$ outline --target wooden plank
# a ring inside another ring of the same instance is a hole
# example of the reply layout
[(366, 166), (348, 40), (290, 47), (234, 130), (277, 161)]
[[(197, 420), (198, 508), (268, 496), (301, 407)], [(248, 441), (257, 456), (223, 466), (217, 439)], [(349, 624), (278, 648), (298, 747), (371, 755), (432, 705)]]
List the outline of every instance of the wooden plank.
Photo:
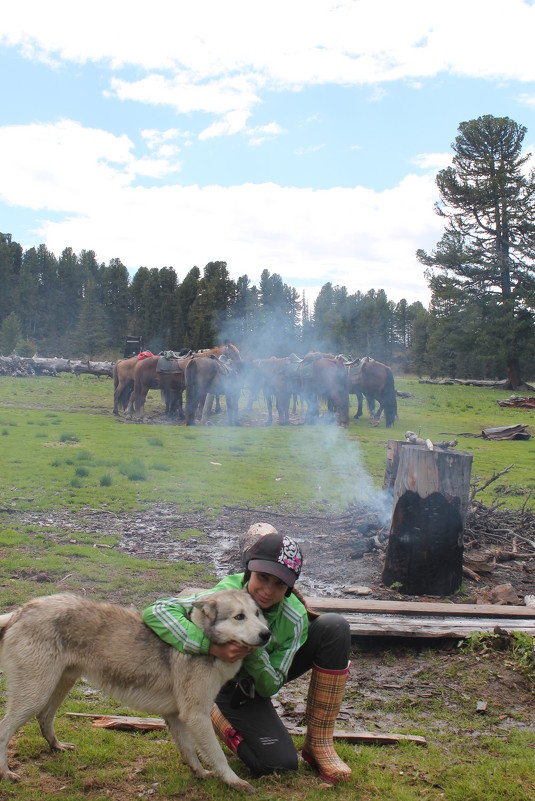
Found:
[[(423, 736), (389, 733), (376, 733), (365, 731), (355, 731), (349, 732), (337, 729), (334, 729), (333, 736), (333, 740), (345, 740), (351, 742), (360, 742), (366, 744), (398, 744), (401, 742), (410, 742), (424, 746), (428, 744)], [(304, 735), (306, 732), (306, 727), (291, 727), (288, 730), (291, 735)]]
[[(349, 615), (344, 615), (348, 621), (352, 637), (370, 636), (375, 637), (399, 637), (446, 638), (461, 639), (475, 632), (482, 631), (493, 632), (496, 626), (496, 620), (487, 621), (483, 618), (479, 618), (471, 623), (467, 622), (462, 625), (458, 622), (446, 621), (439, 625), (434, 621), (429, 621), (416, 625), (411, 621), (402, 622), (394, 620), (377, 619), (365, 622), (358, 619), (351, 619)], [(509, 634), (516, 630), (535, 637), (535, 624), (527, 625), (517, 620), (510, 625), (504, 625), (500, 624), (500, 628)]]
[[(339, 612), (349, 621), (351, 636), (379, 636), (417, 638), (446, 638), (461, 639), (474, 632), (493, 632), (497, 625), (509, 634), (516, 631), (535, 636), (535, 607), (485, 604), (459, 604), (440, 602), (392, 601), (352, 598), (333, 598), (306, 596), (305, 600), (310, 610)], [(196, 594), (203, 591), (198, 588), (188, 588), (183, 594)]]
[(311, 610), (324, 611), (351, 612), (375, 612), (398, 615), (419, 613), (431, 616), (461, 616), (497, 618), (506, 617), (514, 618), (535, 619), (535, 607), (485, 604), (457, 604), (441, 602), (395, 601), (388, 601), (369, 599), (332, 598), (312, 596), (305, 596), (306, 604)]
[[(162, 718), (145, 718), (133, 716), (105, 715), (99, 714), (66, 712), (67, 716), (75, 717), (92, 718), (94, 727), (118, 729), (149, 730), (167, 729), (165, 722)], [(334, 729), (333, 739), (375, 744), (396, 744), (402, 741), (415, 743), (421, 745), (426, 745), (426, 739), (420, 736), (390, 733), (376, 733), (364, 731), (354, 731), (350, 732)], [(287, 729), (291, 735), (303, 735), (307, 732), (305, 727), (294, 727)]]

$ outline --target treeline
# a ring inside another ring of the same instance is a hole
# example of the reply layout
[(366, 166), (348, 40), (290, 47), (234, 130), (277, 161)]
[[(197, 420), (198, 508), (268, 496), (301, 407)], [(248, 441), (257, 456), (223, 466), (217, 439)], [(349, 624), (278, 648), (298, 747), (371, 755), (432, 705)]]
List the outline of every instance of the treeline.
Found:
[(410, 372), (418, 375), (500, 380), (510, 377), (511, 349), (519, 365), (518, 374), (531, 380), (535, 373), (535, 327), (533, 315), (525, 303), (515, 310), (514, 318), (502, 304), (464, 291), (453, 298), (438, 287), (436, 274), (426, 273), (432, 292), (429, 310), (420, 303), (391, 302), (383, 289), (349, 294), (346, 288), (325, 283), (312, 305), (277, 275), (264, 270), (258, 285), (252, 285), (247, 275), (231, 280), (225, 261), (209, 262), (202, 271), (194, 266), (180, 282), (174, 268), (139, 268), (132, 278), (119, 258), (100, 264), (92, 250), (77, 254), (67, 247), (58, 258), (43, 245), (25, 251), (7, 234), (0, 234), (0, 354), (114, 360), (123, 356), (126, 335), (141, 336), (144, 348), (156, 353), (168, 349), (213, 347), (227, 338), (236, 343), (246, 359), (320, 350), (355, 356), (367, 355), (392, 366), (396, 373)]
[(144, 347), (154, 352), (170, 349), (213, 347), (225, 338), (235, 342), (243, 353), (251, 357), (264, 357), (318, 349), (355, 355), (367, 354), (390, 365), (394, 360), (400, 369), (408, 369), (414, 327), (427, 313), (421, 303), (391, 302), (383, 290), (351, 294), (343, 287), (325, 284), (312, 306), (293, 288), (284, 283), (279, 275), (264, 270), (258, 285), (252, 285), (247, 275), (232, 280), (225, 261), (209, 262), (202, 271), (194, 266), (180, 282), (174, 268), (139, 268), (131, 279), (120, 259), (112, 259), (109, 264), (99, 263), (93, 250), (76, 253), (66, 247), (58, 258), (43, 245), (25, 250), (7, 234), (0, 234), (0, 350), (4, 354), (60, 356), (74, 358), (116, 358), (122, 356), (126, 335), (141, 336)]

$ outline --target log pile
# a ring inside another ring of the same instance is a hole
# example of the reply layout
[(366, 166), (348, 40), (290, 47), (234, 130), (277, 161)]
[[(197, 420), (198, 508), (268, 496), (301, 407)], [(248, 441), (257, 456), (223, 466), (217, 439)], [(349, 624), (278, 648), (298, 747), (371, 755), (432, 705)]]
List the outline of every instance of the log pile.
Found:
[(21, 357), (14, 355), (8, 357), (0, 356), (0, 375), (20, 377), (39, 375), (55, 376), (61, 372), (112, 377), (115, 363), (111, 361), (99, 362), (93, 362), (81, 359), (75, 360), (59, 358), (45, 358), (36, 356), (30, 357)]
[(502, 399), (497, 401), (498, 405), (502, 407), (520, 408), (531, 409), (535, 409), (535, 397), (531, 396), (524, 397), (526, 396), (511, 395), (509, 399)]

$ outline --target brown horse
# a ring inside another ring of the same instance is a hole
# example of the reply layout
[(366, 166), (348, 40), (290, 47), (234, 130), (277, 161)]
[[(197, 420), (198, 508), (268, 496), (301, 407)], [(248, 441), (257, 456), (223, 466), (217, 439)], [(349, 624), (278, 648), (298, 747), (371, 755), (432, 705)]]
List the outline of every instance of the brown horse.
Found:
[[(153, 356), (142, 360), (134, 367), (134, 382), (133, 399), (134, 413), (136, 417), (143, 417), (145, 413), (145, 402), (149, 389), (160, 389), (166, 409), (166, 413), (171, 416), (178, 410), (179, 417), (183, 418), (182, 394), (185, 388), (185, 368), (188, 363), (184, 360), (191, 357), (179, 357), (176, 361), (177, 370), (173, 372), (160, 370), (159, 356)], [(223, 354), (228, 358), (234, 360), (240, 360), (239, 351), (235, 345), (228, 343), (222, 346), (201, 352), (199, 356), (206, 357), (212, 354), (218, 355)], [(175, 358), (171, 361), (175, 364)]]
[(114, 398), (113, 413), (119, 415), (119, 404), (128, 414), (132, 412), (133, 401), (132, 392), (134, 385), (134, 370), (138, 360), (138, 356), (136, 355), (128, 358), (119, 360), (115, 363), (113, 371), (114, 393)]
[(267, 426), (273, 425), (273, 398), (275, 398), (279, 425), (289, 425), (290, 385), (290, 377), (288, 372), (289, 364), (288, 358), (273, 357), (263, 359), (256, 359), (245, 367), (246, 380), (252, 396), (256, 397), (259, 391), (262, 391), (266, 402), (268, 415)]
[(344, 359), (342, 357), (319, 353), (308, 353), (298, 366), (303, 396), (307, 403), (305, 422), (311, 424), (317, 422), (319, 417), (320, 403), (321, 397), (326, 399), (330, 417), (336, 412), (338, 416), (338, 425), (347, 426), (349, 422), (349, 401), (347, 377), (347, 372)]
[(242, 384), (241, 367), (243, 363), (240, 361), (199, 354), (190, 359), (186, 369), (186, 425), (194, 425), (197, 409), (202, 409), (201, 424), (206, 422), (214, 396), (225, 394), (229, 425), (239, 425), (238, 418), (238, 405)]
[(145, 412), (145, 402), (149, 389), (159, 389), (159, 374), (157, 369), (160, 356), (151, 356), (137, 362), (134, 369), (134, 415), (139, 418), (144, 416)]
[[(393, 375), (389, 366), (364, 356), (346, 364), (348, 371), (348, 384), (349, 392), (357, 395), (358, 407), (355, 418), (359, 418), (362, 414), (362, 398), (366, 397), (372, 422), (377, 423), (384, 410), (386, 428), (393, 426), (397, 416), (397, 401)], [(375, 401), (379, 401), (379, 409), (375, 414)]]

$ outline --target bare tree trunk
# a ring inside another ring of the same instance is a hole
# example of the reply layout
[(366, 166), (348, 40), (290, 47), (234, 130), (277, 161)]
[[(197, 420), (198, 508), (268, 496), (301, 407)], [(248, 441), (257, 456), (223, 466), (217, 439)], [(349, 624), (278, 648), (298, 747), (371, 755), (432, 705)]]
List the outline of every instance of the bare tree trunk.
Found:
[(523, 386), (523, 382), (520, 375), (520, 367), (518, 359), (519, 358), (514, 357), (507, 359), (507, 370), (508, 382), (506, 386), (507, 389), (514, 390)]

